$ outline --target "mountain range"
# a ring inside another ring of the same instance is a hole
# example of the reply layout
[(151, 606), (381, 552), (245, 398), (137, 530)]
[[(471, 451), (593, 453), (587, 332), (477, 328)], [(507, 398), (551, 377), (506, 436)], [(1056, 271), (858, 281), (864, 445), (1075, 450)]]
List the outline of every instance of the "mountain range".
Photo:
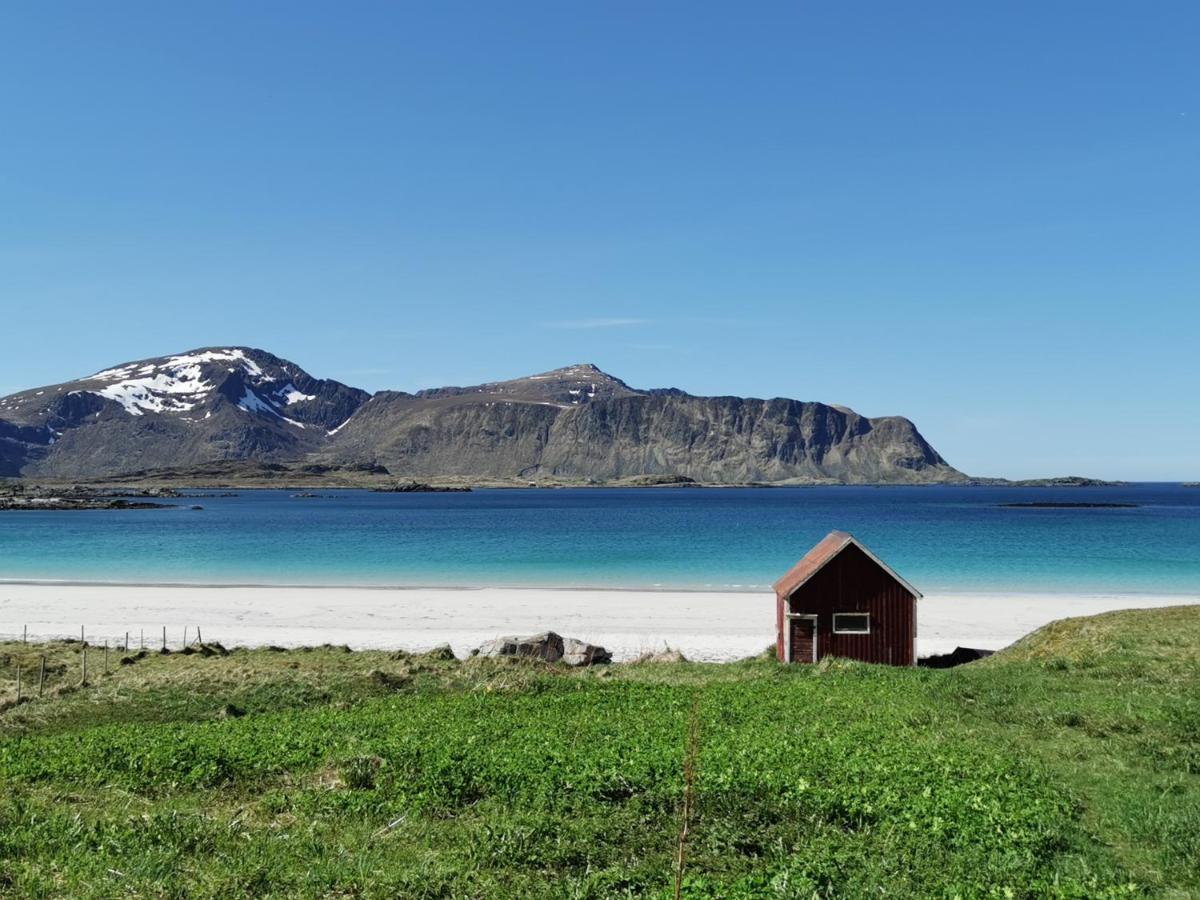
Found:
[(493, 480), (520, 482), (607, 482), (641, 476), (681, 477), (704, 483), (922, 483), (966, 481), (924, 439), (910, 420), (897, 416), (868, 418), (842, 406), (780, 398), (700, 397), (675, 389), (639, 390), (587, 363), (530, 376), (468, 387), (447, 387), (410, 393), (384, 390), (374, 394), (334, 381), (314, 378), (295, 364), (261, 350), (243, 347), (211, 347), (119, 365), (89, 376), (0, 398), (0, 476), (89, 479), (239, 460), (358, 468), (399, 478)]

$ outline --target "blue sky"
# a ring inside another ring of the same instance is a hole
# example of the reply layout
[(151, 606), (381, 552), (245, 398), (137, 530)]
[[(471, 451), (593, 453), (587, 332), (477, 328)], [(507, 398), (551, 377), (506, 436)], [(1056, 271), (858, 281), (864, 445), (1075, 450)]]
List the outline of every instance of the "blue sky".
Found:
[(907, 414), (951, 463), (971, 473), (1016, 476), (1072, 473), (1138, 479), (1200, 478), (1200, 63), (1200, 6), (1192, 2), (630, 3), (47, 3), (9, 4), (0, 17), (0, 222), (0, 393), (87, 373), (120, 361), (222, 342), (264, 347), (323, 375), (373, 389), (481, 382), (588, 360), (638, 386), (678, 386), (693, 392), (794, 397), (849, 405), (868, 415)]

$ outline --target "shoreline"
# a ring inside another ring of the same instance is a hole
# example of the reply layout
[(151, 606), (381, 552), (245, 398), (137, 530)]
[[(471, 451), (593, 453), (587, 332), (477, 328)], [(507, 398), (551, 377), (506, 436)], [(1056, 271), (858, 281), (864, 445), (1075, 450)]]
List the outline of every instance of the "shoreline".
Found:
[[(771, 585), (697, 587), (679, 586), (642, 586), (511, 584), (418, 584), (386, 583), (376, 584), (293, 582), (218, 582), (97, 580), (88, 579), (0, 578), (0, 592), (7, 587), (148, 588), (190, 590), (310, 590), (415, 592), (430, 591), (591, 592), (595, 593), (708, 594), (758, 595), (772, 593)], [(1131, 598), (1178, 599), (1183, 603), (1200, 602), (1200, 592), (1161, 590), (1096, 590), (1060, 591), (1040, 589), (947, 588), (930, 590), (923, 598), (952, 596), (959, 597)]]
[[(482, 642), (501, 635), (534, 633), (551, 630), (607, 647), (618, 661), (669, 646), (698, 661), (727, 661), (760, 653), (775, 640), (775, 609), (773, 592), (575, 588), (177, 585), (0, 581), (0, 639), (20, 639), (24, 626), (34, 640), (79, 636), (81, 624), (88, 642), (117, 644), (144, 632), (147, 648), (158, 648), (166, 626), (169, 647), (178, 649), (186, 626), (193, 635), (197, 625), (208, 638), (232, 646), (345, 644), (355, 649), (420, 650), (448, 642), (460, 658)], [(958, 646), (997, 650), (1054, 620), (1115, 610), (1198, 604), (1198, 594), (1049, 593), (956, 591), (932, 593), (918, 601), (918, 654), (946, 653)]]
[[(342, 582), (188, 581), (100, 581), (87, 578), (0, 578), (0, 590), (9, 587), (120, 588), (162, 588), (188, 590), (517, 590), (524, 592), (536, 590), (630, 594), (757, 594), (770, 593), (770, 584), (758, 584), (745, 589), (734, 585), (708, 588), (675, 587), (671, 586), (623, 587), (618, 584), (599, 586), (586, 584), (361, 584)], [(1035, 588), (1008, 590), (997, 588), (935, 588), (923, 596), (1035, 596), (1075, 598), (1179, 598), (1183, 601), (1200, 602), (1200, 593), (1186, 590), (1044, 590)]]
[[(153, 486), (185, 491), (282, 490), (326, 489), (331, 490), (385, 490), (398, 483), (415, 482), (427, 489), (415, 493), (440, 492), (447, 488), (481, 490), (673, 488), (766, 488), (883, 487), (1108, 488), (1144, 485), (1176, 485), (1195, 488), (1196, 483), (1181, 479), (1143, 481), (1072, 476), (1050, 476), (1022, 478), (960, 474), (959, 478), (945, 477), (926, 480), (856, 481), (831, 477), (801, 476), (771, 481), (704, 481), (676, 475), (639, 475), (602, 480), (583, 477), (538, 479), (461, 475), (365, 474), (351, 469), (317, 473), (293, 469), (267, 474), (252, 468), (249, 460), (223, 462), (231, 471), (223, 476), (210, 473), (201, 463), (195, 471), (164, 469), (81, 476), (21, 474), (0, 476), (0, 485), (88, 486), (99, 489)], [(300, 465), (303, 461), (294, 460), (283, 465)]]

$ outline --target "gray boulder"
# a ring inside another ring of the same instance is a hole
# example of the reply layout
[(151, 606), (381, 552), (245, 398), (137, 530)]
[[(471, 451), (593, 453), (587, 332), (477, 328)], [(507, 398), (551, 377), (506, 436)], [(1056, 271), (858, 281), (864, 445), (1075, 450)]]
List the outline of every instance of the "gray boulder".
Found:
[(572, 638), (564, 638), (554, 632), (546, 632), (526, 637), (507, 636), (494, 639), (481, 645), (474, 655), (493, 658), (510, 656), (535, 658), (548, 662), (562, 662), (572, 666), (582, 666), (611, 662), (611, 654), (603, 648)]
[(515, 656), (538, 658), (548, 662), (556, 662), (562, 658), (564, 645), (562, 637), (552, 631), (526, 637), (507, 636), (496, 638), (481, 645), (477, 652), (480, 657), (492, 657)]
[(611, 663), (613, 655), (603, 647), (591, 644), (572, 638), (565, 638), (562, 661), (568, 665), (577, 667)]

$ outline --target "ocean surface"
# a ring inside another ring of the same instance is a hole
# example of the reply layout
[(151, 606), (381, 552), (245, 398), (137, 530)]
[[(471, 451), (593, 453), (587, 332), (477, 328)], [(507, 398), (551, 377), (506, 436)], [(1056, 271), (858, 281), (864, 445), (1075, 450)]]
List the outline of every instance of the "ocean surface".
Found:
[[(140, 511), (0, 512), (0, 579), (184, 583), (598, 587), (763, 591), (832, 528), (851, 531), (923, 591), (1018, 591), (1200, 594), (1200, 490), (1167, 483), (1104, 488), (872, 487), (737, 489), (562, 489), (486, 490), (457, 494), (390, 494), (319, 489), (315, 498), (300, 498), (287, 491), (247, 490), (234, 497), (203, 496), (174, 501), (179, 508)], [(1133, 508), (1011, 508), (1002, 504), (1057, 501), (1133, 503)]]

